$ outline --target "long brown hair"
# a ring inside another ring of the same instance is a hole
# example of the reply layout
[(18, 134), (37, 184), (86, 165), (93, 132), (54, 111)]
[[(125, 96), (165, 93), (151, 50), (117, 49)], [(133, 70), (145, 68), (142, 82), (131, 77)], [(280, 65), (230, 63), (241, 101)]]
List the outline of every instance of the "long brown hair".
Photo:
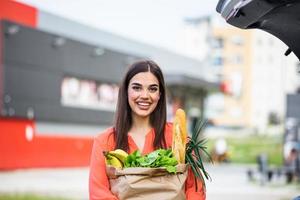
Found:
[(154, 62), (150, 60), (144, 60), (142, 61), (138, 61), (134, 63), (130, 66), (123, 79), (120, 86), (119, 90), (117, 107), (115, 117), (114, 131), (115, 147), (117, 149), (122, 149), (129, 152), (128, 136), (128, 132), (132, 126), (132, 122), (131, 109), (128, 102), (128, 87), (129, 83), (133, 76), (141, 72), (147, 72), (149, 71), (158, 79), (159, 83), (160, 98), (156, 107), (150, 115), (150, 121), (151, 125), (154, 129), (155, 135), (153, 146), (155, 148), (166, 148), (166, 143), (164, 135), (166, 120), (166, 95), (164, 78), (161, 70), (159, 66)]

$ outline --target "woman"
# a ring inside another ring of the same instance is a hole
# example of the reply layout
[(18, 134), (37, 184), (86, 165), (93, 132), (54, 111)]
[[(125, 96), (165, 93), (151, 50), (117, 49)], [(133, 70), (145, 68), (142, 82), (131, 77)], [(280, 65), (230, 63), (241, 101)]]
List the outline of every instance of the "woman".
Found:
[[(164, 78), (160, 68), (157, 64), (149, 60), (136, 62), (132, 64), (126, 74), (121, 84), (119, 91), (116, 115), (114, 127), (107, 130), (95, 138), (91, 157), (91, 161), (89, 183), (89, 192), (91, 200), (117, 200), (117, 197), (111, 193), (110, 188), (109, 181), (106, 174), (106, 168), (105, 159), (102, 152), (117, 149), (119, 148), (131, 153), (139, 149), (144, 154), (149, 153), (159, 148), (170, 148), (172, 144), (172, 124), (166, 122), (166, 95)], [(186, 198), (189, 200), (198, 200), (205, 199), (205, 193), (202, 186), (202, 182), (198, 181), (198, 187), (196, 192), (196, 185), (194, 177), (190, 169), (186, 183)]]

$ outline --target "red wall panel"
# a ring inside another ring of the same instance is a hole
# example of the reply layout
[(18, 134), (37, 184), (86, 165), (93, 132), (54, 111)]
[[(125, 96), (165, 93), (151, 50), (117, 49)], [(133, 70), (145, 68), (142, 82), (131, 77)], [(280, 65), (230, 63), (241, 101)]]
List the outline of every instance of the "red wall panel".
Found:
[(37, 25), (37, 9), (33, 7), (17, 2), (9, 0), (0, 0), (0, 19), (6, 19), (12, 21), (28, 26), (32, 27), (36, 27)]
[[(93, 141), (92, 137), (68, 136), (53, 134), (46, 134), (48, 133), (38, 134), (35, 131), (35, 123), (31, 120), (0, 118), (0, 169), (14, 169), (21, 168), (44, 167), (63, 167), (88, 166)], [(37, 9), (33, 7), (17, 2), (9, 0), (0, 0), (0, 20), (5, 19), (31, 27), (37, 27)], [(1, 55), (0, 58), (0, 73), (1, 75), (2, 68)], [(2, 84), (0, 84), (0, 94), (2, 91)]]
[[(35, 126), (33, 121), (28, 120), (6, 119), (0, 119), (0, 169), (13, 169), (22, 168), (45, 167), (70, 167), (87, 166), (89, 165), (90, 155), (92, 147), (93, 139), (92, 137), (67, 136), (47, 135), (43, 134), (41, 135), (35, 133)], [(33, 132), (29, 131), (33, 129)]]

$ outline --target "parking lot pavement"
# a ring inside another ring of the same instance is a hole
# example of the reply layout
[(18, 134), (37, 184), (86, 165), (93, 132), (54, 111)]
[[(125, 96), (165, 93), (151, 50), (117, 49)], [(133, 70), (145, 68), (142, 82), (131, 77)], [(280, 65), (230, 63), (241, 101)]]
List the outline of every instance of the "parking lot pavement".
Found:
[[(70, 199), (81, 199), (83, 200), (88, 199), (88, 168), (58, 168), (54, 169), (35, 169), (8, 171), (0, 172), (0, 193), (21, 193), (28, 192), (46, 195), (66, 197)], [(285, 185), (282, 182), (269, 184), (262, 186), (257, 183), (250, 182), (247, 180), (246, 171), (249, 167), (242, 165), (208, 165), (207, 170), (212, 177), (212, 181), (207, 183), (207, 199), (210, 200), (249, 200), (265, 200), (269, 199), (276, 200), (290, 200), (294, 197), (300, 194), (299, 186), (291, 185)]]
[(207, 182), (207, 199), (210, 200), (242, 200), (240, 199), (247, 200), (265, 200), (269, 199), (276, 200), (290, 200), (294, 197), (300, 195), (300, 187), (295, 185), (286, 185), (284, 181), (284, 177), (274, 177), (272, 182), (261, 185), (259, 180), (252, 182), (249, 181), (247, 175), (247, 170), (250, 168), (255, 169), (255, 166), (235, 165), (230, 165), (225, 164), (221, 165), (208, 166), (207, 168), (212, 178), (212, 182)]
[(10, 171), (0, 172), (0, 193), (32, 193), (45, 195), (54, 196), (66, 197), (72, 199), (88, 199), (88, 168), (52, 168), (48, 169), (31, 169)]

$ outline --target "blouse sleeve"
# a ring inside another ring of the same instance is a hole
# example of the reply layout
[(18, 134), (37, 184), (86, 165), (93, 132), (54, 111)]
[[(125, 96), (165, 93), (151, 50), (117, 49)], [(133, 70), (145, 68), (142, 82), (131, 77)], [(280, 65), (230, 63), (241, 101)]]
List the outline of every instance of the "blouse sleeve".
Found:
[(205, 188), (203, 187), (203, 183), (199, 180), (197, 178), (197, 192), (196, 190), (196, 186), (195, 177), (193, 173), (192, 172), (191, 168), (189, 168), (188, 173), (188, 177), (186, 181), (186, 187), (185, 185), (186, 195), (186, 199), (189, 200), (205, 200), (206, 198)]
[(95, 138), (92, 150), (90, 166), (89, 183), (89, 194), (90, 200), (118, 200), (117, 197), (112, 194), (110, 190), (110, 187), (108, 178), (106, 174), (106, 168), (105, 159), (103, 153), (102, 153), (104, 149), (107, 150), (101, 141), (100, 138)]

